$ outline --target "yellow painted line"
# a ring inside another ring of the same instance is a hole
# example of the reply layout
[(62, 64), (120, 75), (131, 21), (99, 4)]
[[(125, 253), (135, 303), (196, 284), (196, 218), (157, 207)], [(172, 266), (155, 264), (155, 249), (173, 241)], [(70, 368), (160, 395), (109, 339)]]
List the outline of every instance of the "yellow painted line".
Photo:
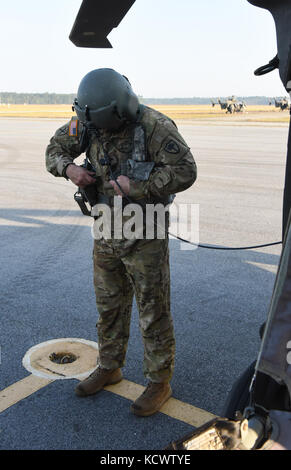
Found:
[[(0, 392), (0, 413), (46, 386), (55, 380), (39, 377), (32, 374), (6, 388)], [(172, 418), (179, 420), (195, 427), (198, 427), (207, 422), (213, 419), (215, 415), (189, 404), (183, 402), (174, 398), (170, 398), (163, 406), (160, 411), (162, 413)], [(133, 382), (123, 379), (119, 384), (104, 387), (105, 390), (127, 399), (134, 402), (142, 393), (144, 391), (144, 387)]]
[(33, 375), (29, 375), (23, 379), (13, 384), (0, 392), (0, 413), (37, 391), (54, 381), (52, 380), (45, 379)]
[[(170, 398), (163, 406), (160, 411), (161, 412), (173, 418), (184, 422), (195, 427), (198, 427), (215, 418), (216, 416), (206, 411), (189, 404), (185, 403), (174, 398)], [(116, 385), (106, 386), (105, 390), (109, 391), (130, 400), (135, 401), (138, 397), (144, 391), (144, 387), (124, 379)]]
[(198, 427), (208, 422), (216, 417), (216, 416), (202, 409), (196, 407), (192, 405), (178, 400), (173, 398), (170, 398), (161, 409), (161, 412), (173, 418), (184, 422), (195, 427)]

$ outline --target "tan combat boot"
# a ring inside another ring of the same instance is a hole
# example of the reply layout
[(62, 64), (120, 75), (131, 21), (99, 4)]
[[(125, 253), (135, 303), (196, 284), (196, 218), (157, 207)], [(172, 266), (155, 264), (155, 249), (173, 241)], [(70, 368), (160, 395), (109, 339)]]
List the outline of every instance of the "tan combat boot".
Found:
[(142, 394), (131, 406), (131, 410), (135, 415), (142, 416), (149, 416), (157, 412), (162, 406), (170, 397), (172, 394), (171, 386), (168, 382), (158, 383), (149, 382), (148, 386)]
[(104, 386), (116, 384), (122, 380), (122, 373), (120, 368), (112, 370), (103, 369), (99, 366), (88, 378), (79, 383), (75, 389), (75, 392), (78, 396), (83, 397), (95, 394), (104, 388)]

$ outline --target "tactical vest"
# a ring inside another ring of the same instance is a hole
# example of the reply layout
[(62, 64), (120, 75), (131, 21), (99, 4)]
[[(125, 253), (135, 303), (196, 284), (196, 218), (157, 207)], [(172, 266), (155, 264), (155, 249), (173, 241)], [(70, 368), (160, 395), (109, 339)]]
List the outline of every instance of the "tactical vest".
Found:
[[(113, 188), (109, 185), (109, 181), (123, 175), (135, 181), (147, 181), (156, 165), (154, 161), (151, 161), (147, 149), (147, 137), (145, 128), (140, 121), (130, 124), (117, 132), (101, 131), (94, 128), (87, 127), (83, 129), (81, 140), (81, 147), (84, 152), (86, 148), (86, 159), (92, 166), (96, 172), (97, 182), (97, 190), (98, 194), (97, 203), (104, 203), (112, 207), (114, 194)], [(144, 206), (149, 203), (168, 205), (173, 200), (174, 196), (168, 196), (164, 198), (153, 197), (136, 201), (130, 201), (123, 197), (123, 205), (133, 202)]]

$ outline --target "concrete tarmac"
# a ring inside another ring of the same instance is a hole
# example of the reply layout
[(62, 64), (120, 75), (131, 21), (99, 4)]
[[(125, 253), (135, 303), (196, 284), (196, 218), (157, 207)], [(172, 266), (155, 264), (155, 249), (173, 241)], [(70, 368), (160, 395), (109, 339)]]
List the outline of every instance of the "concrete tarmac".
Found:
[[(55, 178), (46, 172), (44, 161), (45, 148), (54, 131), (64, 123), (60, 120), (13, 119), (0, 119), (0, 253), (1, 259), (0, 296), (1, 323), (0, 342), (1, 351), (0, 390), (4, 391), (14, 383), (21, 392), (22, 379), (30, 375), (22, 366), (22, 358), (32, 346), (56, 338), (82, 338), (95, 341), (97, 314), (93, 290), (91, 258), (92, 248), (91, 219), (83, 217), (73, 199), (75, 186), (62, 178)], [(257, 356), (260, 342), (258, 330), (266, 318), (281, 250), (280, 246), (245, 251), (183, 250), (179, 241), (170, 239), (172, 307), (177, 343), (176, 366), (172, 383), (173, 393), (178, 408), (184, 403), (220, 416), (228, 393), (234, 381)], [(198, 204), (200, 215), (199, 235), (201, 243), (214, 246), (236, 247), (281, 241), (282, 204), (288, 127), (195, 124), (179, 122), (179, 128), (195, 157), (198, 168), (198, 180), (192, 188), (177, 196), (176, 202)], [(129, 413), (130, 399), (108, 390), (84, 400), (74, 396), (75, 379), (54, 381), (3, 409), (0, 418), (0, 449), (163, 449), (170, 442), (193, 430), (188, 420), (167, 414), (159, 413), (150, 418), (140, 419)], [(135, 306), (132, 317), (131, 335), (124, 374), (125, 379), (134, 384), (146, 386), (142, 371), (143, 348), (138, 326), (138, 315)]]

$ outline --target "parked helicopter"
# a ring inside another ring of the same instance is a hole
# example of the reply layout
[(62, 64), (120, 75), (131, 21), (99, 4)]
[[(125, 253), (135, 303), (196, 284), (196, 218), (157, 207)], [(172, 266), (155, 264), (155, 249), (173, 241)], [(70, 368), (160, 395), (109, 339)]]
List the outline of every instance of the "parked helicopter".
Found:
[(244, 112), (246, 109), (246, 103), (243, 101), (238, 101), (235, 97), (234, 95), (230, 97), (229, 96), (226, 100), (222, 101), (219, 97), (216, 104), (213, 100), (212, 101), (211, 99), (213, 108), (217, 103), (219, 106), (220, 104), (221, 110), (226, 110), (226, 114), (231, 114)]
[(278, 108), (279, 108), (283, 111), (286, 110), (290, 110), (290, 103), (288, 98), (280, 98), (279, 100), (275, 98), (274, 99), (275, 107)]

